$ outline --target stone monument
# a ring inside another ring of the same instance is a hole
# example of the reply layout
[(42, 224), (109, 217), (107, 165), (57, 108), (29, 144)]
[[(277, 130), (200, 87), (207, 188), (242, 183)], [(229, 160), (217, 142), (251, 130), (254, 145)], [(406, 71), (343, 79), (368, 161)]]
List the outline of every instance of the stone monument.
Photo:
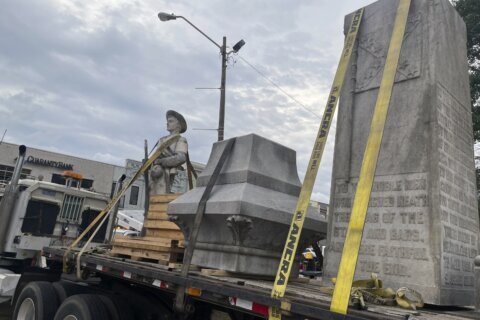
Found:
[[(240, 273), (272, 276), (276, 274), (279, 263), (297, 201), (301, 186), (296, 167), (296, 153), (292, 150), (254, 134), (237, 137), (230, 154), (224, 164), (207, 203), (192, 261), (194, 265)], [(170, 203), (167, 211), (172, 221), (176, 222), (184, 233), (185, 239), (189, 238), (199, 201), (225, 147), (227, 141), (214, 143), (213, 149), (205, 169), (198, 177), (196, 188), (189, 191)], [(320, 216), (319, 211), (314, 209), (308, 211), (299, 247), (304, 248), (314, 242), (326, 237), (326, 221)]]
[[(355, 278), (369, 278), (371, 273), (377, 273), (387, 286), (394, 288), (407, 286), (420, 292), (427, 303), (443, 305), (474, 305), (474, 259), (478, 252), (479, 222), (473, 152), (473, 141), (466, 44), (465, 24), (448, 0), (413, 0), (410, 11), (377, 166)], [(398, 1), (394, 0), (380, 0), (366, 7), (359, 33), (358, 45), (353, 54), (340, 100), (333, 167), (327, 249), (324, 268), (326, 277), (336, 277), (369, 130), (387, 53)], [(347, 27), (352, 15), (345, 17)]]

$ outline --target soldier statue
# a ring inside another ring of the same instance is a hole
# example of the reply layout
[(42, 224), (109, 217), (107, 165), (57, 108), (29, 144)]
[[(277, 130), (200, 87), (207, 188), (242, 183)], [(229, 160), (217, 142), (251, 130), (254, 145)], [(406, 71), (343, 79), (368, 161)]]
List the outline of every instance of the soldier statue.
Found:
[[(182, 164), (186, 162), (187, 157), (188, 145), (186, 138), (181, 137), (166, 149), (153, 163), (149, 173), (149, 185), (150, 195), (154, 195), (171, 193), (171, 187), (172, 185), (178, 170), (183, 170)], [(179, 113), (170, 109), (166, 114), (167, 128), (169, 135), (184, 133), (187, 129), (187, 124), (185, 118)], [(158, 141), (158, 145), (161, 145), (162, 143), (168, 136), (164, 136)]]

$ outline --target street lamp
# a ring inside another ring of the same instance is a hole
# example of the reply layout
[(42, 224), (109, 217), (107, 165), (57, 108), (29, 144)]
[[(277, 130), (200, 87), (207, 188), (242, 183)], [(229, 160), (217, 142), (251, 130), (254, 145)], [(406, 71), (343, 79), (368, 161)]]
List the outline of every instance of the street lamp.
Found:
[(226, 71), (228, 55), (233, 52), (234, 53), (238, 52), (245, 43), (245, 41), (241, 40), (234, 45), (231, 51), (227, 52), (226, 37), (223, 37), (223, 42), (222, 46), (217, 43), (206, 34), (187, 19), (182, 16), (160, 12), (157, 17), (163, 22), (172, 20), (176, 20), (178, 18), (182, 19), (190, 25), (199, 32), (217, 47), (220, 51), (222, 58), (222, 62), (220, 94), (219, 122), (218, 131), (218, 141), (224, 140), (224, 131), (225, 109), (225, 99), (226, 77)]

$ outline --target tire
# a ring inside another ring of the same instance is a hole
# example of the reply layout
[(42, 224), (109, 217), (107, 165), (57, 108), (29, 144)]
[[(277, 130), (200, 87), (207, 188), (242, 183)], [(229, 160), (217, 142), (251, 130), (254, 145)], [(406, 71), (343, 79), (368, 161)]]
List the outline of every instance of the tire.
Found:
[(79, 285), (71, 282), (62, 281), (58, 281), (53, 283), (53, 286), (57, 294), (58, 299), (60, 304), (69, 297), (78, 294), (82, 294), (91, 293), (90, 289), (86, 286)]
[(103, 301), (98, 295), (94, 294), (78, 294), (80, 295), (75, 295), (68, 298), (64, 301), (58, 310), (55, 315), (54, 320), (76, 319), (83, 320), (115, 320), (110, 317), (110, 314), (108, 308)]
[(129, 302), (119, 297), (113, 296), (99, 295), (100, 298), (109, 311), (110, 319), (115, 320), (131, 320), (135, 319), (135, 317)]
[(50, 282), (42, 281), (36, 281), (28, 284), (23, 288), (16, 302), (12, 319), (15, 320), (52, 320), (59, 304), (56, 292)]

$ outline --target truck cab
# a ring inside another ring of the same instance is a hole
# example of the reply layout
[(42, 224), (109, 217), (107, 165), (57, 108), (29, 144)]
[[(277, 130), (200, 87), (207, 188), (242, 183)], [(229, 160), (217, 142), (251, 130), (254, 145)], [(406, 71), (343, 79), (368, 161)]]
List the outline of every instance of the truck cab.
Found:
[[(31, 259), (46, 246), (69, 246), (77, 237), (105, 207), (109, 200), (107, 196), (74, 186), (70, 184), (63, 185), (31, 179), (21, 179), (18, 183), (18, 193), (11, 212), (10, 224), (7, 228), (6, 241), (4, 256), (18, 260)], [(103, 243), (107, 234), (107, 223), (104, 223), (94, 238), (92, 242)], [(3, 191), (0, 190), (0, 197)]]

